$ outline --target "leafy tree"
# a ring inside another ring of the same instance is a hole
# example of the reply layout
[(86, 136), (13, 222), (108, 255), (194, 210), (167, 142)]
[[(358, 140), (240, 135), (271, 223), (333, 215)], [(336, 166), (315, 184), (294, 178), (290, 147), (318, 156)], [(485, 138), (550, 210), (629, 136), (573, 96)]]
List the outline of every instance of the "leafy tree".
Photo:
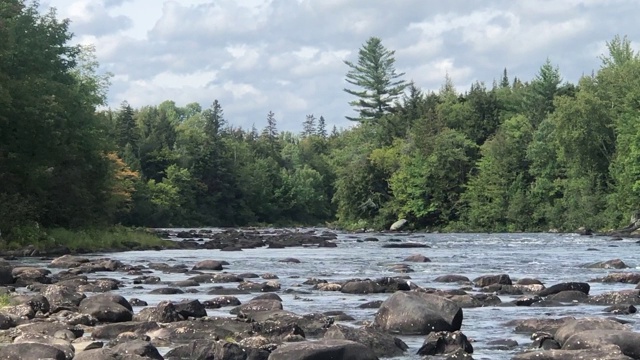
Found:
[(358, 113), (359, 117), (347, 117), (347, 119), (355, 121), (363, 121), (378, 120), (385, 114), (392, 111), (393, 101), (400, 96), (407, 85), (401, 78), (405, 73), (396, 73), (394, 52), (386, 49), (378, 37), (370, 37), (359, 51), (357, 65), (349, 61), (343, 61), (350, 69), (346, 75), (346, 82), (362, 89), (360, 90), (344, 89), (344, 91), (359, 98), (349, 103)]

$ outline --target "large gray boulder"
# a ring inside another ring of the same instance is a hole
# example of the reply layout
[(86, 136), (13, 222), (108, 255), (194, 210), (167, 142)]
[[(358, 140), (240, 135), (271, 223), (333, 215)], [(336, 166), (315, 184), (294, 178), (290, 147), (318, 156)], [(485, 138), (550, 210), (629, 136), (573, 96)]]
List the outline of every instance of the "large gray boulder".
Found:
[(98, 321), (110, 323), (131, 321), (133, 318), (133, 313), (132, 308), (128, 301), (123, 297), (115, 294), (107, 293), (92, 296), (81, 301), (79, 308), (79, 312), (95, 317)]
[(356, 328), (344, 325), (334, 324), (328, 328), (324, 335), (324, 339), (333, 339), (354, 341), (364, 345), (373, 351), (378, 357), (393, 357), (402, 356), (408, 350), (408, 346), (402, 340), (391, 335), (372, 328)]
[(533, 351), (517, 354), (510, 359), (514, 360), (584, 360), (588, 359), (607, 360), (632, 360), (634, 359), (621, 353), (619, 349), (613, 347), (608, 349), (594, 350), (596, 349), (580, 350), (557, 350)]
[(628, 331), (630, 328), (612, 319), (604, 317), (589, 317), (585, 318), (581, 318), (568, 321), (558, 328), (553, 337), (562, 345), (571, 337), (575, 334), (585, 331), (595, 330), (614, 331)]
[(374, 325), (384, 331), (406, 335), (425, 335), (432, 332), (443, 331), (455, 331), (460, 330), (463, 318), (463, 311), (456, 303), (444, 297), (426, 293), (414, 292), (404, 292), (400, 291), (395, 293), (382, 303), (375, 316)]
[(11, 360), (36, 360), (45, 359), (66, 360), (67, 358), (64, 352), (53, 345), (30, 342), (24, 343), (10, 344), (0, 347), (0, 359)]
[(618, 346), (623, 354), (636, 359), (640, 358), (640, 334), (632, 331), (610, 330), (588, 330), (577, 333), (573, 335), (563, 343), (562, 350), (600, 349), (612, 344)]
[(378, 360), (378, 358), (371, 349), (359, 343), (346, 340), (325, 340), (316, 341), (306, 341), (281, 345), (270, 354), (269, 360), (368, 360)]

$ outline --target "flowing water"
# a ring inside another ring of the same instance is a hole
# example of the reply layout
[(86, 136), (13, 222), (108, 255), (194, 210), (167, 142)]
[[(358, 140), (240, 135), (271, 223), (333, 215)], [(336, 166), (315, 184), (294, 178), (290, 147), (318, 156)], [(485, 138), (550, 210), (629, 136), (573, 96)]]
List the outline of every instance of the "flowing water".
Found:
[[(526, 277), (539, 279), (548, 286), (559, 282), (584, 281), (603, 276), (612, 270), (584, 268), (584, 264), (617, 258), (621, 259), (632, 268), (624, 271), (635, 272), (640, 264), (640, 245), (633, 240), (614, 241), (606, 237), (592, 237), (567, 234), (341, 234), (336, 241), (338, 248), (319, 248), (249, 249), (238, 252), (221, 252), (217, 250), (184, 250), (136, 251), (112, 254), (96, 254), (92, 256), (116, 259), (129, 264), (155, 262), (192, 265), (204, 259), (226, 260), (231, 264), (224, 269), (233, 273), (272, 273), (278, 276), (283, 289), (278, 293), (283, 299), (284, 309), (299, 314), (340, 310), (356, 318), (356, 323), (373, 320), (376, 309), (358, 309), (358, 305), (366, 301), (386, 299), (390, 294), (349, 295), (338, 292), (321, 292), (301, 283), (311, 277), (335, 281), (353, 278), (374, 278), (400, 275), (389, 271), (390, 265), (400, 263), (406, 256), (418, 253), (426, 256), (432, 260), (426, 263), (409, 263), (414, 272), (408, 274), (413, 282), (422, 287), (445, 289), (460, 288), (455, 284), (434, 283), (433, 279), (440, 275), (457, 274), (466, 276), (471, 279), (481, 275), (507, 273), (513, 280)], [(515, 334), (512, 328), (504, 325), (508, 320), (535, 317), (549, 317), (602, 315), (603, 307), (587, 305), (556, 307), (490, 307), (465, 309), (462, 330), (473, 342), (475, 359), (508, 359), (515, 353), (521, 351), (531, 342), (527, 336)], [(202, 301), (216, 297), (205, 293), (209, 286), (204, 284), (199, 287), (200, 293), (173, 295), (149, 295), (152, 289), (168, 285), (144, 285), (142, 289), (134, 288), (132, 281), (135, 276), (124, 276), (112, 273), (96, 273), (90, 277), (115, 277), (124, 281), (125, 286), (117, 291), (127, 298), (135, 297), (147, 301), (150, 306), (164, 300), (181, 300), (187, 298), (196, 298)], [(428, 244), (431, 248), (381, 248), (391, 238)], [(507, 351), (492, 349), (486, 345), (489, 340), (514, 339), (521, 345), (516, 349)], [(592, 295), (608, 291), (633, 288), (631, 284), (604, 284), (590, 281)], [(396, 359), (420, 359), (414, 355), (425, 337), (400, 337), (411, 347), (407, 355)], [(183, 280), (192, 275), (157, 273), (163, 282)], [(210, 316), (229, 316), (227, 308), (207, 311)], [(298, 258), (302, 263), (285, 263), (277, 261), (287, 257)], [(236, 295), (243, 303), (256, 295)], [(639, 315), (627, 315), (624, 319), (635, 323)], [(363, 242), (364, 237), (377, 237), (379, 242)], [(517, 297), (501, 296), (504, 303)], [(212, 284), (235, 288), (237, 284)], [(300, 290), (288, 294), (287, 289)]]

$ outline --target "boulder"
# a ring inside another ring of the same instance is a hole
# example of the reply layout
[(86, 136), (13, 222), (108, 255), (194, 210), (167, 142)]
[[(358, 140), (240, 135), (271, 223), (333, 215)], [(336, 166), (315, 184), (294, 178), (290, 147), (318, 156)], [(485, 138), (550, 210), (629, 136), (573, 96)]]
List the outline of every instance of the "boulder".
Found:
[(72, 255), (64, 255), (54, 259), (50, 262), (49, 267), (54, 268), (63, 268), (68, 269), (78, 267), (90, 261), (89, 259)]
[(359, 294), (394, 292), (400, 290), (407, 291), (411, 289), (406, 280), (388, 277), (374, 280), (367, 279), (363, 280), (352, 280), (347, 282), (342, 285), (340, 290), (342, 293)]
[(408, 346), (400, 339), (372, 328), (357, 328), (336, 324), (328, 328), (324, 335), (324, 339), (334, 339), (354, 341), (364, 345), (371, 350), (379, 357), (393, 357), (402, 356), (408, 350)]
[(252, 300), (244, 304), (238, 306), (230, 310), (230, 314), (237, 314), (241, 313), (245, 314), (249, 313), (265, 311), (282, 310), (283, 306), (281, 301), (268, 299), (260, 299), (256, 300)]
[[(26, 333), (19, 336), (14, 339), (14, 344), (31, 343), (45, 344), (56, 348), (63, 352), (66, 360), (70, 360), (74, 358), (75, 351), (70, 342), (66, 340), (58, 338), (54, 336), (42, 334), (34, 333)], [(71, 334), (70, 336), (72, 337), (75, 335)]]
[(99, 294), (82, 300), (79, 306), (79, 311), (84, 314), (91, 315), (101, 322), (105, 322), (109, 323), (131, 321), (133, 318), (133, 314), (132, 307), (124, 297), (114, 294)]
[(630, 328), (612, 319), (604, 317), (588, 317), (586, 318), (581, 318), (568, 321), (556, 330), (554, 337), (560, 344), (564, 346), (565, 342), (572, 336), (581, 332), (586, 331), (598, 330), (607, 331), (629, 331)]
[(228, 306), (236, 306), (241, 305), (241, 304), (240, 300), (236, 297), (232, 296), (221, 296), (202, 302), (206, 309), (207, 308), (218, 308)]
[(160, 328), (157, 322), (132, 321), (130, 322), (126, 322), (101, 325), (92, 330), (92, 337), (96, 339), (115, 339), (120, 333), (132, 333), (145, 334), (149, 332), (157, 330)]
[(618, 305), (622, 304), (633, 305), (640, 305), (640, 289), (627, 289), (629, 290), (624, 290), (608, 292), (599, 294), (588, 298), (586, 302), (590, 304), (603, 305)]
[(622, 269), (630, 267), (628, 266), (620, 259), (613, 259), (611, 260), (603, 261), (590, 264), (589, 263), (586, 267), (588, 268), (603, 269)]
[(623, 283), (636, 284), (640, 283), (640, 273), (630, 272), (615, 272), (607, 274), (604, 278), (594, 279), (597, 281), (605, 283)]
[(407, 223), (408, 221), (405, 219), (401, 219), (395, 222), (390, 226), (390, 230), (393, 231), (397, 231), (404, 227)]
[(125, 358), (132, 355), (145, 359), (164, 360), (155, 346), (149, 342), (138, 340), (134, 340), (119, 344), (110, 349), (111, 351), (121, 358)]
[(538, 293), (538, 295), (544, 297), (562, 292), (563, 291), (567, 291), (571, 290), (580, 291), (588, 295), (590, 290), (590, 286), (588, 283), (578, 282), (568, 282), (556, 284), (545, 289)]
[(431, 262), (431, 260), (425, 256), (420, 254), (413, 254), (415, 255), (411, 255), (405, 258), (403, 261), (408, 262), (417, 262), (422, 263), (427, 262)]
[(192, 269), (196, 271), (203, 270), (219, 271), (223, 270), (223, 266), (221, 262), (220, 261), (212, 260), (204, 260), (195, 264)]
[(514, 320), (510, 321), (505, 324), (507, 326), (513, 326), (516, 333), (528, 334), (530, 335), (537, 332), (542, 332), (555, 333), (557, 330), (568, 322), (576, 319), (572, 317), (564, 317), (562, 318), (534, 318)]
[(134, 316), (135, 321), (144, 322), (150, 322), (167, 323), (184, 320), (176, 308), (174, 304), (169, 301), (163, 301), (154, 307), (148, 307), (143, 309)]
[(514, 360), (584, 360), (588, 359), (607, 360), (634, 360), (632, 358), (622, 354), (620, 350), (612, 347), (608, 349), (569, 350), (555, 350), (535, 351), (531, 351), (514, 355), (511, 359)]
[(508, 274), (500, 274), (498, 275), (485, 275), (478, 277), (473, 280), (474, 285), (478, 287), (484, 287), (497, 284), (504, 285), (512, 285), (512, 282)]
[(51, 312), (56, 312), (60, 308), (76, 308), (86, 296), (82, 293), (78, 292), (75, 287), (56, 284), (45, 286), (41, 293), (42, 295), (47, 298), (51, 308)]
[(562, 350), (602, 349), (608, 345), (614, 345), (618, 346), (623, 354), (636, 359), (640, 358), (640, 333), (626, 330), (589, 330), (579, 332), (571, 336), (563, 343)]
[(164, 358), (168, 360), (198, 359), (199, 360), (210, 359), (233, 360), (267, 360), (269, 356), (269, 351), (258, 348), (245, 347), (240, 344), (220, 340), (214, 342), (198, 341), (194, 341), (189, 344), (177, 347), (167, 352)]
[(567, 303), (584, 302), (588, 299), (588, 295), (583, 292), (575, 290), (571, 290), (567, 291), (563, 291), (556, 294), (550, 295), (545, 300), (563, 303)]
[(52, 345), (32, 342), (11, 344), (0, 347), (0, 359), (13, 360), (38, 360), (45, 359), (68, 360), (64, 352), (60, 349)]
[(317, 341), (307, 341), (285, 344), (280, 346), (270, 354), (269, 360), (318, 360), (322, 359), (341, 360), (378, 360), (378, 358), (372, 350), (361, 344), (353, 341), (343, 340), (324, 339)]
[(454, 302), (441, 296), (431, 294), (414, 292), (400, 292), (395, 293), (382, 303), (375, 316), (374, 325), (384, 331), (407, 335), (425, 335), (431, 332), (444, 331), (455, 331), (460, 330), (463, 318), (463, 313), (461, 308)]
[(428, 334), (423, 344), (417, 353), (418, 355), (425, 356), (446, 355), (454, 353), (461, 349), (465, 353), (473, 353), (473, 347), (464, 334), (459, 331), (453, 332), (433, 332)]
[(446, 275), (440, 276), (434, 279), (434, 282), (451, 283), (469, 283), (471, 282), (469, 278), (465, 276), (460, 275), (450, 274), (451, 275)]
[(195, 299), (188, 299), (175, 303), (174, 304), (176, 310), (184, 319), (188, 319), (189, 317), (196, 318), (201, 318), (207, 316), (207, 313), (205, 307), (199, 300)]

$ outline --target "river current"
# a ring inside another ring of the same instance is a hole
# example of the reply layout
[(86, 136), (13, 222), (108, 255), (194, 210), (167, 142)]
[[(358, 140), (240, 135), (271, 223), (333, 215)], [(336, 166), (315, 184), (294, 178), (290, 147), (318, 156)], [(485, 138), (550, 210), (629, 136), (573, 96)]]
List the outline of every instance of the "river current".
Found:
[[(514, 282), (520, 278), (537, 278), (547, 286), (561, 282), (574, 281), (585, 282), (618, 270), (592, 269), (585, 268), (584, 264), (619, 258), (631, 267), (623, 271), (636, 272), (640, 263), (640, 244), (631, 239), (615, 241), (607, 237), (580, 236), (573, 234), (434, 234), (424, 233), (402, 234), (358, 234), (338, 233), (337, 248), (302, 247), (279, 249), (247, 249), (237, 252), (222, 252), (218, 250), (185, 250), (135, 251), (111, 254), (93, 254), (88, 257), (107, 257), (131, 264), (144, 264), (150, 262), (193, 265), (205, 259), (224, 260), (230, 263), (224, 270), (233, 273), (276, 273), (283, 288), (277, 293), (282, 297), (284, 309), (299, 314), (340, 310), (354, 317), (357, 321), (344, 323), (353, 325), (373, 320), (377, 309), (359, 309), (358, 305), (366, 301), (386, 299), (390, 294), (355, 295), (313, 290), (302, 282), (311, 277), (334, 281), (356, 278), (376, 278), (387, 276), (408, 275), (414, 283), (422, 287), (445, 289), (461, 288), (459, 284), (445, 284), (432, 281), (438, 276), (449, 274), (463, 275), (473, 280), (476, 276), (492, 274), (508, 274)], [(504, 325), (507, 321), (515, 319), (572, 316), (600, 316), (604, 307), (589, 305), (554, 307), (489, 307), (464, 309), (464, 318), (461, 331), (473, 340), (475, 359), (509, 359), (532, 342), (527, 336), (514, 333), (514, 328)], [(135, 276), (119, 275), (115, 273), (94, 273), (90, 277), (117, 277), (125, 283), (117, 292), (128, 298), (135, 297), (146, 301), (152, 306), (163, 300), (198, 299), (202, 301), (216, 297), (206, 294), (207, 284), (197, 287), (202, 292), (173, 295), (154, 295), (149, 293), (152, 289), (168, 285), (144, 285), (142, 289), (134, 287), (132, 281)], [(390, 271), (391, 265), (401, 263), (403, 259), (412, 254), (423, 254), (432, 262), (408, 263), (415, 272), (399, 274)], [(590, 282), (592, 295), (608, 291), (634, 288), (632, 284), (608, 284)], [(411, 347), (405, 356), (394, 359), (420, 359), (415, 354), (425, 337), (400, 337)], [(486, 342), (499, 339), (514, 339), (521, 345), (513, 350), (494, 350)], [(428, 244), (431, 248), (382, 248), (390, 239)], [(156, 273), (165, 282), (184, 280), (192, 275)], [(208, 310), (209, 316), (229, 316), (229, 308)], [(278, 261), (288, 257), (298, 258), (301, 263), (286, 263)], [(633, 314), (622, 317), (634, 324), (640, 315)], [(257, 294), (236, 295), (243, 303)], [(502, 302), (509, 302), (518, 296), (501, 296)], [(378, 238), (378, 242), (362, 241), (371, 237)], [(238, 284), (212, 284), (234, 287)], [(633, 324), (634, 330), (640, 330), (640, 325)], [(289, 288), (298, 292), (286, 292)]]

